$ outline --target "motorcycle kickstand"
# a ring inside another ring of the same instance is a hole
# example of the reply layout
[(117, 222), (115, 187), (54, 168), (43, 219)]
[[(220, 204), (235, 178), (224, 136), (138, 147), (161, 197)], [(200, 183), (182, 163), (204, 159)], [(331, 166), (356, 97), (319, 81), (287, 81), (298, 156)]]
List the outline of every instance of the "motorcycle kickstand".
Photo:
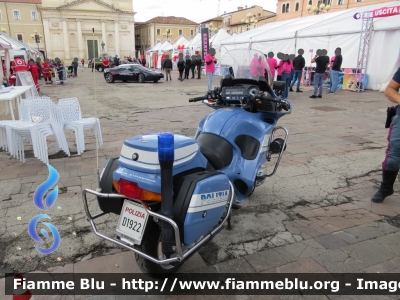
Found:
[(232, 229), (231, 224), (231, 215), (230, 213), (227, 220), (228, 224), (227, 229), (230, 230)]

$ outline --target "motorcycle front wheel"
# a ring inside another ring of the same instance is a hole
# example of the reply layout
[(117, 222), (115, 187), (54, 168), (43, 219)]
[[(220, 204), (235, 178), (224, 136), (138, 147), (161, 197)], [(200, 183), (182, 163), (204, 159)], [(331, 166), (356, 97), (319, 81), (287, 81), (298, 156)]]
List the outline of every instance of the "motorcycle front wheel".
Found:
[[(160, 259), (166, 259), (165, 255), (162, 253), (161, 234), (161, 230), (157, 223), (149, 220), (142, 242), (141, 246), (141, 250), (148, 255)], [(161, 277), (163, 274), (176, 272), (183, 264), (183, 262), (179, 262), (172, 264), (160, 265), (150, 261), (139, 255), (135, 254), (136, 262), (139, 267), (143, 273), (151, 274), (151, 276), (156, 277)]]

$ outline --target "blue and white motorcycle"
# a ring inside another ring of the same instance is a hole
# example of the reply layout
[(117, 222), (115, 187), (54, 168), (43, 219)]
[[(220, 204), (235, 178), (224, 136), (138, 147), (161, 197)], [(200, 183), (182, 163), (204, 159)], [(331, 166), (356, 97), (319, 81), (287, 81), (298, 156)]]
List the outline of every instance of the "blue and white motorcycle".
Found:
[[(96, 191), (87, 189), (83, 191), (83, 200), (85, 211), (95, 234), (104, 239), (136, 253), (136, 261), (142, 271), (151, 274), (163, 274), (176, 271), (184, 262), (224, 228), (227, 220), (229, 226), (232, 207), (237, 206), (253, 193), (254, 189), (275, 173), (286, 146), (288, 132), (285, 128), (277, 126), (278, 119), (286, 114), (291, 113), (291, 104), (286, 100), (279, 99), (273, 91), (273, 82), (269, 68), (264, 56), (261, 52), (246, 49), (231, 51), (225, 54), (221, 60), (219, 71), (222, 76), (220, 86), (201, 97), (190, 99), (189, 103), (199, 101), (216, 110), (201, 120), (194, 138), (166, 133), (149, 133), (129, 138), (124, 142), (119, 157), (108, 160), (100, 176), (100, 188)], [(108, 213), (119, 214), (115, 237), (106, 236), (98, 231), (94, 220)], [(88, 207), (87, 194), (96, 195), (102, 213), (92, 216)], [(273, 154), (280, 155), (268, 173), (265, 165)], [(282, 138), (273, 138), (278, 129), (283, 130)], [(259, 65), (253, 64), (256, 57), (259, 61)]]

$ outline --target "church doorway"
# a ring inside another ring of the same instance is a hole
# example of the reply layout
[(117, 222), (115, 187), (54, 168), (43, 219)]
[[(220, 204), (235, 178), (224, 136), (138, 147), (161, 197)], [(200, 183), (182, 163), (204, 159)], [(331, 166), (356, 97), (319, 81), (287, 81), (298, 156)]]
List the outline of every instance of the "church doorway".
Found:
[(88, 58), (91, 59), (99, 57), (98, 46), (98, 40), (87, 40)]

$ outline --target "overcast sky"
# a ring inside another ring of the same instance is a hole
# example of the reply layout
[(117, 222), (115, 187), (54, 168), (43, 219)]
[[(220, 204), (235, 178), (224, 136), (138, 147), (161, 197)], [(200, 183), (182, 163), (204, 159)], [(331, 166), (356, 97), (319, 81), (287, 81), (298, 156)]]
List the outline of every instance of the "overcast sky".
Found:
[(243, 6), (247, 5), (249, 7), (255, 5), (260, 6), (267, 10), (276, 12), (276, 6), (277, 0), (250, 0), (252, 1), (244, 0), (133, 0), (134, 11), (136, 12), (134, 21), (143, 22), (157, 16), (170, 16), (183, 17), (199, 23), (217, 16), (218, 12), (218, 2), (220, 2), (220, 14), (237, 10), (237, 6)]

